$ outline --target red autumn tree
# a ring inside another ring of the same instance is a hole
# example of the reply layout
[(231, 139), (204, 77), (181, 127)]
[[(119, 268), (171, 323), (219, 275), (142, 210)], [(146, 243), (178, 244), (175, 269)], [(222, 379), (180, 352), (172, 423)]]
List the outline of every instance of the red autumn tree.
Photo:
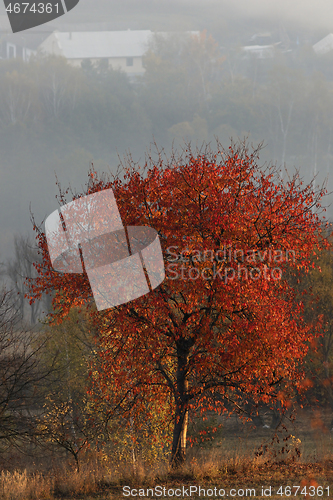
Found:
[(100, 354), (99, 370), (93, 374), (96, 391), (111, 402), (110, 386), (115, 407), (123, 409), (132, 420), (148, 411), (149, 403), (169, 405), (173, 423), (172, 463), (177, 465), (185, 459), (189, 410), (194, 409), (222, 411), (231, 401), (237, 406), (250, 395), (251, 401), (268, 403), (277, 398), (283, 403), (282, 383), (285, 388), (290, 381), (295, 387), (301, 380), (300, 364), (307, 351), (307, 342), (315, 331), (301, 321), (302, 304), (296, 302), (294, 292), (284, 277), (286, 271), (302, 268), (306, 273), (313, 250), (327, 244), (321, 229), (321, 222), (317, 214), (324, 189), (313, 192), (312, 185), (303, 186), (297, 173), (287, 181), (282, 181), (275, 167), (258, 167), (260, 147), (250, 152), (245, 142), (225, 150), (219, 145), (214, 152), (209, 147), (193, 153), (189, 147), (179, 156), (163, 161), (161, 155), (156, 163), (149, 156), (142, 171), (130, 160), (126, 165), (123, 179), (118, 176), (111, 179), (90, 170), (87, 189), (73, 199), (111, 188), (114, 192), (124, 226), (151, 226), (159, 232), (165, 262), (166, 278), (160, 286), (142, 297), (117, 307), (99, 312), (94, 307), (87, 274), (62, 274), (52, 269), (44, 232), (36, 227), (44, 265), (36, 265), (40, 276), (30, 284), (33, 300), (45, 292), (53, 290), (54, 317), (60, 322), (72, 307), (88, 305), (99, 334)]

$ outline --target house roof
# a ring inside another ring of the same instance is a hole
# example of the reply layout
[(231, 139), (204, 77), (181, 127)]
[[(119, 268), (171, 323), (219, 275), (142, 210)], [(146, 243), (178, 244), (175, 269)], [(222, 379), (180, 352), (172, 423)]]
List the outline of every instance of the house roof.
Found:
[(315, 44), (313, 46), (314, 51), (318, 54), (324, 54), (332, 50), (333, 48), (333, 34), (331, 33), (325, 37)]
[[(126, 31), (112, 31), (90, 32), (55, 32), (49, 36), (54, 37), (63, 56), (68, 59), (101, 58), (126, 57), (140, 57), (146, 52), (148, 43), (153, 33), (149, 30), (136, 30), (134, 31), (128, 30)], [(43, 43), (40, 47), (43, 48)]]

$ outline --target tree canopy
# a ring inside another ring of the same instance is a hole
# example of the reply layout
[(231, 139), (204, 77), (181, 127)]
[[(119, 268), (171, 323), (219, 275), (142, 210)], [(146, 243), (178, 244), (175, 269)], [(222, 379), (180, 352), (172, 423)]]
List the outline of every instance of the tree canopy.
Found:
[[(35, 224), (43, 262), (35, 264), (39, 276), (31, 282), (32, 301), (51, 289), (54, 293), (52, 318), (61, 322), (73, 307), (88, 307), (98, 333), (99, 355), (98, 370), (91, 370), (96, 393), (109, 399), (110, 409), (120, 408), (134, 419), (146, 412), (149, 419), (149, 403), (158, 401), (164, 409), (168, 404), (173, 425), (172, 462), (177, 465), (185, 459), (188, 415), (193, 411), (224, 411), (230, 403), (239, 408), (249, 395), (255, 402), (269, 402), (278, 398), (283, 407), (288, 397), (288, 384), (298, 385), (302, 377), (300, 363), (306, 354), (308, 342), (316, 332), (316, 326), (305, 324), (302, 318), (302, 304), (295, 300), (295, 292), (283, 275), (301, 269), (307, 273), (314, 250), (328, 245), (318, 213), (325, 190), (314, 191), (312, 183), (304, 187), (297, 172), (286, 181), (282, 180), (275, 166), (259, 167), (260, 146), (251, 152), (245, 142), (232, 145), (225, 151), (219, 143), (214, 151), (207, 145), (193, 152), (189, 145), (181, 153), (165, 159), (160, 152), (156, 160), (149, 154), (142, 169), (129, 159), (124, 165), (124, 176), (107, 177), (91, 170), (85, 191), (72, 196), (72, 200), (108, 189), (113, 189), (124, 226), (150, 226), (159, 232), (166, 268), (166, 279), (158, 288), (131, 302), (97, 313), (86, 272), (79, 274), (59, 273), (52, 268), (44, 230)], [(61, 204), (66, 203), (66, 193), (62, 193)]]

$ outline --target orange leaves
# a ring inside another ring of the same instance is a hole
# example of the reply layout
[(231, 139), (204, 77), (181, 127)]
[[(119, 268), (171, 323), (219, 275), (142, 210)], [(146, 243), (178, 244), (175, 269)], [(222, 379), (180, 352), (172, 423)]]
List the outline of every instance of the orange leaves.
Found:
[[(259, 149), (249, 153), (244, 143), (225, 150), (193, 152), (189, 149), (165, 165), (150, 158), (140, 171), (131, 160), (123, 178), (108, 179), (90, 171), (86, 194), (113, 188), (124, 226), (151, 226), (159, 232), (164, 256), (167, 279), (154, 291), (112, 310), (96, 313), (87, 276), (56, 273), (51, 268), (44, 232), (38, 229), (39, 246), (43, 256), (43, 264), (37, 268), (39, 275), (30, 288), (33, 298), (47, 291), (54, 291), (54, 317), (61, 320), (74, 304), (89, 306), (99, 341), (100, 369), (93, 382), (106, 394), (111, 385), (118, 405), (131, 414), (145, 413), (147, 400), (169, 405), (175, 410), (180, 405), (183, 412), (191, 405), (205, 409), (223, 408), (223, 395), (232, 394), (236, 401), (242, 392), (266, 401), (277, 396), (285, 406), (289, 405), (288, 391), (283, 391), (280, 385), (300, 381), (299, 364), (306, 353), (309, 329), (302, 320), (302, 304), (296, 302), (294, 292), (286, 280), (287, 271), (309, 267), (313, 250), (326, 242), (313, 206), (319, 206), (323, 191), (314, 194), (311, 184), (303, 187), (296, 174), (288, 183), (283, 183), (274, 169), (262, 170), (257, 163)], [(219, 403), (211, 402), (214, 391), (221, 396)], [(172, 275), (169, 267), (172, 263), (177, 272)], [(308, 382), (304, 381), (299, 386), (305, 388)]]

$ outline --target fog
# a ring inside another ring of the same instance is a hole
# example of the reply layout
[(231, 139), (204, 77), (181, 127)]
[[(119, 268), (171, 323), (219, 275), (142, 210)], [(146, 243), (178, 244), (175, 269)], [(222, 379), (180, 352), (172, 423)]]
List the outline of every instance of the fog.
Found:
[[(333, 153), (333, 98), (333, 52), (320, 57), (314, 54), (312, 45), (333, 31), (333, 3), (327, 0), (309, 1), (238, 0), (234, 2), (224, 1), (82, 0), (72, 11), (47, 24), (11, 36), (12, 43), (28, 43), (29, 36), (54, 31), (92, 31), (145, 30), (169, 32), (204, 31), (215, 40), (217, 53), (207, 52), (207, 62), (203, 84), (198, 82), (189, 56), (176, 64), (173, 59), (165, 56), (166, 50), (159, 48), (164, 70), (158, 70), (149, 59), (146, 73), (133, 83), (124, 73), (102, 69), (73, 68), (64, 60), (59, 62), (36, 59), (24, 64), (19, 58), (0, 61), (0, 166), (1, 225), (0, 262), (11, 257), (14, 234), (33, 235), (29, 206), (39, 223), (58, 207), (56, 177), (64, 188), (70, 185), (79, 192), (84, 186), (91, 161), (99, 171), (115, 171), (121, 158), (130, 151), (136, 161), (142, 161), (146, 150), (154, 139), (159, 147), (168, 149), (173, 142), (180, 145), (183, 137), (199, 144), (203, 141), (213, 141), (217, 135), (226, 147), (230, 138), (246, 137), (255, 144), (264, 141), (262, 161), (274, 161), (292, 171), (295, 166), (309, 183), (314, 174), (319, 184), (328, 178), (328, 189), (332, 191)], [(267, 44), (278, 44), (273, 56), (261, 59), (243, 57), (241, 47), (249, 44), (252, 36), (266, 33)], [(51, 107), (50, 78), (57, 78), (61, 85), (61, 100), (57, 109)], [(3, 40), (10, 34), (10, 26), (3, 3), (1, 7)], [(329, 208), (325, 217), (333, 217), (333, 209)], [(330, 205), (332, 197), (328, 196), (325, 204)]]

